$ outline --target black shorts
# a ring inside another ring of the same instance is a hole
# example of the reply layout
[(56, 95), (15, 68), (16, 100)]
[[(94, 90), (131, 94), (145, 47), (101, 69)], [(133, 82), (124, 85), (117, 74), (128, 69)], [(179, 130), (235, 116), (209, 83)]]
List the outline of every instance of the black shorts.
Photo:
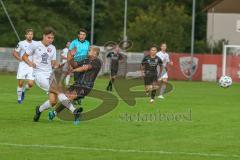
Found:
[(73, 84), (75, 85), (72, 85), (66, 90), (70, 92), (75, 91), (77, 94), (77, 98), (74, 100), (78, 99), (83, 98), (89, 94), (92, 88), (79, 85)]
[(144, 84), (147, 85), (154, 85), (152, 84), (157, 83), (158, 78), (157, 75), (146, 75), (144, 78)]
[(111, 69), (111, 76), (117, 76), (118, 70), (119, 69)]

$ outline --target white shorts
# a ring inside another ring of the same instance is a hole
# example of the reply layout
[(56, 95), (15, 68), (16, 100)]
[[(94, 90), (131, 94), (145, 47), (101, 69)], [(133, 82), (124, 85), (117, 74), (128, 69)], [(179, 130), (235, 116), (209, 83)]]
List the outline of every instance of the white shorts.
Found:
[(169, 73), (165, 72), (162, 74), (161, 75), (158, 79), (159, 81), (164, 79), (168, 79), (168, 74)]
[(19, 79), (26, 80), (34, 80), (33, 73), (33, 68), (22, 64), (20, 62), (17, 73), (17, 77), (18, 81)]
[(44, 91), (48, 92), (50, 87), (50, 79), (51, 73), (34, 73), (35, 82), (39, 88), (43, 89)]

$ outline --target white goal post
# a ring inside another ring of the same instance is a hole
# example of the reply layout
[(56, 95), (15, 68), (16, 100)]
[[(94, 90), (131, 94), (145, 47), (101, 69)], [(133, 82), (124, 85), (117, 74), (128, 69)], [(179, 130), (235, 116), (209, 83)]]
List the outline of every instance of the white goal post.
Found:
[(228, 75), (227, 71), (228, 59), (227, 57), (230, 55), (240, 56), (240, 45), (225, 45), (223, 46), (223, 50), (222, 65), (222, 74), (223, 76)]

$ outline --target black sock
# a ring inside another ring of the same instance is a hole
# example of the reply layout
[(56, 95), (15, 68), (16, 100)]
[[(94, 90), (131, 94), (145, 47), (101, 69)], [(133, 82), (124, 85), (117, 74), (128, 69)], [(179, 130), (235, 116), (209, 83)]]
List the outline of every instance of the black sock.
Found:
[(109, 87), (113, 86), (112, 85), (112, 81), (110, 79), (108, 86)]
[(155, 99), (154, 98), (156, 94), (156, 90), (152, 90), (151, 95), (151, 99)]

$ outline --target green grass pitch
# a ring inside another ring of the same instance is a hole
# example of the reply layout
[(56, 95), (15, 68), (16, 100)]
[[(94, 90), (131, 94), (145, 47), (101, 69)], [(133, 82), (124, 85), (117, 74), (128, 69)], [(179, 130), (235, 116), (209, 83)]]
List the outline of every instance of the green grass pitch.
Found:
[[(160, 101), (157, 98), (154, 104), (149, 104), (149, 98), (141, 98), (137, 99), (137, 104), (133, 107), (129, 106), (119, 98), (118, 107), (111, 112), (99, 118), (88, 121), (81, 122), (76, 126), (71, 122), (63, 121), (56, 119), (52, 122), (47, 121), (47, 111), (42, 115), (40, 121), (37, 123), (32, 122), (35, 106), (44, 102), (48, 96), (36, 86), (27, 93), (23, 104), (19, 105), (16, 101), (16, 88), (17, 82), (14, 75), (1, 74), (0, 81), (0, 160), (77, 160), (81, 159), (88, 160), (141, 160), (203, 160), (223, 160), (240, 159), (240, 84), (234, 84), (228, 89), (219, 88), (215, 83), (171, 81), (174, 86), (174, 91), (167, 95), (165, 100)], [(126, 113), (130, 115), (138, 114), (169, 113), (179, 114), (186, 113), (190, 114), (189, 110), (191, 110), (191, 119), (179, 120), (170, 120), (136, 121), (123, 118)], [(83, 103), (86, 110), (89, 110), (101, 102), (99, 99), (90, 98), (86, 98)], [(95, 88), (105, 90), (107, 82), (107, 78), (99, 78), (96, 83)]]

